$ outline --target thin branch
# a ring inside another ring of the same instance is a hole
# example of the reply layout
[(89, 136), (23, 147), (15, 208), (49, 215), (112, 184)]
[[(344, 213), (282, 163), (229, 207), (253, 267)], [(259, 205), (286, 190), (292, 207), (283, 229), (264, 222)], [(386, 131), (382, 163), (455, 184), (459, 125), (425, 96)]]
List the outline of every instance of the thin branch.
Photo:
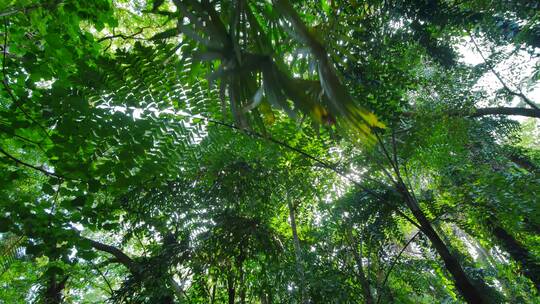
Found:
[(540, 108), (536, 105), (534, 101), (533, 101), (523, 94), (523, 93), (518, 87), (519, 92), (517, 92), (508, 87), (508, 86), (499, 74), (494, 68), (492, 64), (485, 58), (482, 52), (471, 33), (469, 33), (469, 35), (477, 51), (490, 70), (496, 77), (503, 86), (506, 91), (510, 94), (519, 97), (526, 103), (534, 109), (539, 110), (540, 110)]
[[(397, 156), (394, 156), (395, 162), (386, 148), (381, 138), (375, 130), (374, 133), (380, 146), (381, 146), (384, 155), (385, 155), (395, 172), (397, 180), (393, 179), (389, 172), (382, 166), (381, 167), (390, 180), (394, 184), (397, 189), (400, 189), (400, 185), (405, 190), (405, 194), (409, 196), (412, 199), (416, 200), (414, 196), (410, 194), (409, 190), (403, 181), (401, 177), (397, 161)], [(408, 221), (415, 226), (420, 229), (420, 225), (406, 215), (397, 208), (397, 213)], [(395, 145), (393, 148), (395, 149)]]
[(19, 135), (14, 132), (10, 132), (6, 131), (1, 128), (0, 127), (0, 131), (4, 132), (6, 134), (22, 140), (31, 144), (36, 145), (42, 152), (46, 152), (45, 151), (41, 145), (41, 143), (27, 138)]
[(146, 257), (148, 253), (147, 254), (147, 249), (142, 242), (142, 241), (139, 235), (137, 234), (139, 233), (135, 233), (132, 235), (134, 235), (139, 244), (143, 250), (143, 255)]
[[(471, 114), (466, 111), (452, 110), (446, 114), (450, 116), (467, 117), (474, 118), (489, 115), (510, 115), (530, 117), (536, 118), (540, 118), (540, 110), (532, 108), (512, 107), (489, 107), (485, 108), (478, 108), (472, 109)], [(402, 115), (406, 117), (413, 117), (417, 114), (413, 112), (403, 112)], [(397, 132), (403, 132), (402, 130)]]
[[(395, 163), (390, 155), (378, 133), (378, 132), (375, 131), (374, 133), (380, 146), (381, 146), (383, 153), (386, 157), (394, 170), (398, 178), (398, 182), (399, 181), (399, 176), (400, 176), (399, 172), (399, 168), (397, 167), (397, 163)], [(392, 181), (396, 184), (398, 183), (396, 182), (394, 182), (392, 178)]]
[[(380, 287), (380, 289), (384, 288), (386, 284), (390, 274), (400, 258), (403, 253), (406, 249), (412, 242), (422, 231), (419, 229), (408, 241), (400, 251), (393, 261), (389, 268), (389, 269), (385, 275), (385, 277)], [(433, 220), (433, 222), (435, 222), (439, 220), (445, 213), (443, 213)], [(380, 293), (377, 298), (377, 304), (379, 303), (381, 299), (382, 293)]]
[(313, 156), (300, 149), (293, 147), (286, 143), (273, 138), (270, 136), (266, 136), (259, 133), (241, 128), (234, 125), (219, 121), (214, 120), (206, 117), (202, 117), (207, 121), (214, 124), (224, 126), (235, 130), (240, 131), (252, 137), (261, 138), (259, 139), (267, 140), (280, 146), (284, 147), (301, 155), (317, 163), (323, 167), (332, 171), (354, 183), (358, 183), (337, 169), (329, 163)]
[(414, 226), (419, 229), (421, 229), (420, 225), (415, 221), (404, 213), (398, 209), (397, 208), (396, 213), (402, 217)]
[[(385, 286), (389, 277), (389, 276), (397, 262), (401, 256), (402, 254), (410, 244), (421, 232), (421, 230), (418, 230), (408, 241), (398, 254), (394, 259), (388, 270), (382, 283), (380, 288), (378, 289), (382, 290)], [(378, 297), (377, 298), (377, 304), (380, 302), (382, 293), (379, 293)]]
[[(51, 227), (55, 214), (55, 212), (57, 205), (60, 189), (60, 186), (59, 185), (55, 191), (54, 197), (52, 201), (51, 207), (51, 211), (49, 214), (48, 218), (48, 222), (47, 227)], [(60, 184), (63, 183), (63, 180), (60, 180)]]
[(40, 7), (44, 7), (55, 8), (64, 1), (60, 0), (57, 0), (49, 5), (45, 3), (29, 5), (25, 7), (15, 8), (17, 7), (12, 7), (4, 11), (0, 12), (0, 17), (5, 17), (10, 16), (16, 14), (20, 12), (27, 13), (31, 11)]
[(120, 34), (114, 34), (110, 36), (103, 37), (97, 40), (97, 42), (100, 42), (108, 40), (117, 38), (121, 38), (125, 40), (131, 39), (140, 40), (145, 40), (145, 38), (135, 37), (136, 36), (142, 33), (146, 29), (150, 27), (148, 25), (147, 27), (143, 27), (141, 28), (136, 32), (130, 35)]
[[(406, 162), (407, 161), (404, 161), (402, 166), (405, 174), (405, 180), (402, 176), (398, 170), (398, 180), (404, 185), (406, 189), (410, 189), (406, 192), (409, 192), (413, 199), (418, 202), (418, 199), (415, 194), (414, 189), (410, 180), (410, 175), (407, 169)], [(397, 159), (397, 151), (394, 130), (392, 130), (392, 139), (393, 151), (396, 164), (396, 166), (398, 166)]]
[[(392, 150), (395, 166), (399, 169), (399, 164), (397, 156), (397, 148), (395, 136), (395, 128), (392, 128), (391, 140), (392, 144)], [(399, 170), (398, 172), (399, 175)]]
[(34, 4), (36, 5), (31, 5), (26, 7), (20, 8), (11, 8), (7, 10), (0, 12), (0, 17), (5, 17), (16, 14), (20, 12), (22, 12), (26, 13), (39, 7), (41, 6), (38, 4)]
[(170, 282), (174, 293), (178, 298), (178, 299), (182, 299), (183, 297), (187, 297), (187, 295), (186, 293), (180, 285), (174, 280), (173, 276), (170, 276), (169, 281)]
[(22, 161), (15, 157), (10, 154), (0, 147), (0, 153), (4, 155), (9, 158), (15, 162), (19, 164), (33, 169), (41, 172), (49, 176), (59, 179), (66, 179), (65, 177), (60, 175), (53, 172), (50, 172), (40, 167), (32, 165), (23, 161)]
[(107, 285), (109, 289), (109, 293), (111, 296), (114, 292), (114, 288), (113, 290), (112, 286), (107, 278), (103, 272), (95, 265), (94, 264), (94, 268), (100, 275), (104, 280)]
[(415, 195), (411, 181), (411, 176), (408, 170), (405, 161), (403, 164), (403, 167), (405, 175), (405, 179), (403, 179), (406, 184), (411, 190), (413, 197), (418, 201), (417, 197)]

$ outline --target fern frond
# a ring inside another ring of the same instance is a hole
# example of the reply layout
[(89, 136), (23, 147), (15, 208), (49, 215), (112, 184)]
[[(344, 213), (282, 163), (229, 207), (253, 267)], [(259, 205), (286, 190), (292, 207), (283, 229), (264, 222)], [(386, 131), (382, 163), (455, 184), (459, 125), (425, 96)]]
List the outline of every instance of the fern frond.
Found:
[(24, 256), (24, 249), (22, 245), (26, 238), (25, 236), (20, 236), (12, 235), (1, 241), (0, 246), (0, 277), (6, 272), (7, 272), (14, 261)]

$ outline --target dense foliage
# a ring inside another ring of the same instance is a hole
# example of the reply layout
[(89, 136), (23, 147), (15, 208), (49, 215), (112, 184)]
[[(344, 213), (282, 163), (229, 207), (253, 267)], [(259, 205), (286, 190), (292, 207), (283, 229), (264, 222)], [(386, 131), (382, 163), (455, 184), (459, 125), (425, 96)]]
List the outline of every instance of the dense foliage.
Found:
[(461, 303), (539, 303), (540, 275), (540, 93), (540, 3), (526, 0), (349, 0), (294, 1), (290, 0), (5, 0), (0, 3), (1, 32), (0, 153), (0, 303)]

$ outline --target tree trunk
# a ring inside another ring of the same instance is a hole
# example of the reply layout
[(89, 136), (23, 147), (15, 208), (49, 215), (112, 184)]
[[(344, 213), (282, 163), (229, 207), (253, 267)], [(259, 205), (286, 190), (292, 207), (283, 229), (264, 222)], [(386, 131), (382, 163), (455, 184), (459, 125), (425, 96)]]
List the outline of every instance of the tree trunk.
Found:
[(270, 304), (272, 303), (272, 299), (271, 294), (272, 292), (270, 284), (268, 284), (268, 279), (267, 275), (266, 264), (262, 264), (262, 269), (261, 274), (262, 272), (263, 282), (262, 289), (260, 294), (260, 298), (261, 304)]
[(536, 263), (533, 257), (527, 248), (523, 247), (512, 235), (499, 225), (493, 217), (490, 217), (487, 221), (497, 242), (502, 246), (504, 250), (508, 252), (513, 260), (519, 263), (523, 270), (523, 274), (529, 278), (534, 284), (537, 290), (540, 290), (540, 265)]
[(66, 275), (62, 280), (58, 282), (56, 274), (52, 274), (47, 282), (47, 288), (44, 295), (44, 304), (58, 304), (62, 303), (63, 296), (62, 293), (68, 278)]
[(373, 304), (374, 300), (370, 289), (370, 285), (362, 266), (361, 258), (356, 250), (353, 250), (358, 269), (358, 276), (362, 289), (364, 295), (364, 299), (366, 304)]
[(234, 304), (235, 300), (235, 294), (236, 292), (234, 284), (234, 275), (232, 274), (232, 270), (229, 270), (227, 277), (227, 281), (228, 297), (228, 304)]
[(217, 282), (213, 284), (211, 289), (211, 293), (210, 304), (214, 304), (215, 302), (215, 298), (216, 288)]
[(289, 211), (289, 216), (291, 227), (293, 238), (293, 242), (295, 253), (297, 271), (299, 276), (300, 281), (299, 284), (301, 300), (301, 303), (306, 303), (305, 291), (304, 280), (305, 280), (304, 275), (304, 271), (302, 261), (302, 256), (300, 244), (299, 239), (297, 232), (296, 222), (294, 210), (291, 202), (288, 199), (287, 203)]
[(355, 261), (357, 265), (358, 271), (357, 276), (359, 280), (364, 298), (364, 302), (367, 304), (373, 304), (374, 300), (370, 289), (370, 285), (363, 268), (362, 258), (356, 247), (354, 239), (351, 232), (350, 227), (347, 230), (348, 237), (350, 241), (350, 245), (352, 253)]
[(487, 303), (478, 288), (474, 286), (466, 274), (463, 270), (456, 257), (452, 254), (436, 232), (431, 224), (415, 200), (409, 193), (407, 189), (403, 183), (399, 183), (399, 191), (403, 196), (407, 205), (418, 222), (421, 230), (428, 238), (439, 255), (442, 259), (446, 268), (452, 276), (456, 287), (467, 303), (476, 304), (483, 303)]
[(240, 280), (239, 284), (240, 294), (240, 304), (245, 304), (246, 298), (245, 276), (245, 274), (243, 269), (243, 265), (240, 265), (239, 269), (240, 273)]
[(178, 299), (181, 300), (183, 297), (183, 287), (178, 284), (174, 279), (172, 275), (169, 279), (172, 289), (172, 290)]
[(395, 181), (389, 176), (394, 185), (394, 189), (401, 195), (407, 206), (412, 213), (417, 222), (418, 227), (428, 238), (443, 261), (446, 268), (451, 275), (457, 289), (467, 303), (474, 304), (489, 303), (484, 298), (481, 291), (470, 280), (459, 263), (457, 258), (453, 255), (437, 233), (421, 209), (415, 197), (411, 194), (402, 178), (400, 173), (396, 148), (394, 133), (392, 133), (393, 158), (388, 151), (379, 136), (375, 133), (383, 151), (387, 158), (397, 178)]

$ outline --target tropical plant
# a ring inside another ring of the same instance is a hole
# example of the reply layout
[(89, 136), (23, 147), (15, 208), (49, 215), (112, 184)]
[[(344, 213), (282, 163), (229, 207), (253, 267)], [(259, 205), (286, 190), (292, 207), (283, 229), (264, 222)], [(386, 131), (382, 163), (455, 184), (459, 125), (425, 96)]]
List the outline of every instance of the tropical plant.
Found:
[(9, 0), (1, 3), (0, 186), (0, 303), (370, 303), (537, 303), (540, 286), (540, 192), (539, 107), (538, 100), (540, 16), (538, 3), (531, 1), (436, 0), (418, 1), (168, 0)]

